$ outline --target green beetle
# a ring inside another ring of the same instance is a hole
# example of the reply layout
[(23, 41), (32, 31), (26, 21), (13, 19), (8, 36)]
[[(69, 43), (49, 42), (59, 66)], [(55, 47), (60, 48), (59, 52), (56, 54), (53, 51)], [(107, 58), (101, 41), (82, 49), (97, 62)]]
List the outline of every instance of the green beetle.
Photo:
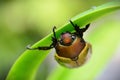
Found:
[(90, 57), (92, 52), (91, 53), (92, 48), (91, 50), (91, 45), (89, 43), (85, 42), (85, 40), (83, 38), (83, 32), (85, 32), (88, 28), (90, 25), (91, 24), (87, 24), (85, 28), (80, 29), (78, 25), (74, 24), (73, 23), (70, 19), (70, 22), (74, 28), (75, 30), (76, 31), (72, 33), (68, 31), (67, 31), (63, 33), (62, 32), (59, 40), (58, 38), (57, 40), (55, 31), (56, 27), (53, 28), (53, 33), (54, 37), (52, 37), (52, 44), (49, 46), (40, 46), (36, 48), (32, 48), (28, 46), (27, 49), (32, 50), (48, 50), (52, 48), (55, 48), (56, 51), (55, 58), (58, 63), (63, 66), (70, 68), (78, 67), (82, 65), (87, 62)]

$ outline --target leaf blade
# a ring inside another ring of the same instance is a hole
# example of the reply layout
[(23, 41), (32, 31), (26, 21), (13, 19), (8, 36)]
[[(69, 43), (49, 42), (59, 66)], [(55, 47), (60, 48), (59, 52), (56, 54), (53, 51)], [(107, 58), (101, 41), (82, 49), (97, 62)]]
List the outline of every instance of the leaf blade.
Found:
[[(37, 70), (39, 67), (39, 66), (45, 58), (47, 55), (49, 51), (50, 50), (46, 51), (28, 51), (28, 50), (24, 52), (15, 63), (11, 69), (8, 75), (6, 80), (22, 80), (20, 79), (25, 80), (34, 80), (35, 75)], [(93, 21), (98, 18), (106, 14), (107, 13), (120, 9), (120, 7), (119, 2), (113, 2), (106, 4), (96, 8), (96, 10), (92, 9), (91, 11), (91, 9), (73, 18), (72, 19), (73, 22), (81, 26), (85, 26), (84, 25), (89, 23), (89, 22)], [(50, 34), (43, 39), (36, 43), (33, 47), (36, 47), (40, 45), (42, 46), (43, 45), (47, 45), (51, 43), (50, 39), (51, 40), (52, 33)], [(67, 31), (65, 30), (71, 31), (74, 29), (72, 28), (70, 23), (67, 23), (56, 31), (57, 35), (57, 37), (60, 36), (61, 32)], [(41, 53), (43, 54), (40, 54)]]

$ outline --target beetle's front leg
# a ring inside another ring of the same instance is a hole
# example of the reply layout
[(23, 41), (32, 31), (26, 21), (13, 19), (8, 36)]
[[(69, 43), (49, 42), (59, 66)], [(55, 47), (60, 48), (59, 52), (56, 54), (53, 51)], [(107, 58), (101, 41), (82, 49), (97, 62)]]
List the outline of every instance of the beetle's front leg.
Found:
[(73, 23), (70, 19), (70, 22), (74, 28), (77, 33), (81, 32), (79, 31), (80, 29), (78, 25)]
[(26, 48), (29, 50), (48, 50), (55, 47), (53, 47), (53, 44), (52, 44), (49, 46), (39, 46), (35, 48), (31, 48), (29, 44)]
[(52, 44), (49, 46), (39, 46), (35, 48), (31, 48), (28, 44), (27, 49), (32, 50), (48, 50), (55, 47), (57, 43), (57, 40), (55, 31), (56, 27), (54, 25), (53, 29), (53, 33), (54, 37), (52, 37)]
[(80, 27), (76, 24), (74, 24), (70, 19), (70, 22), (74, 28), (77, 34), (82, 38), (83, 36), (83, 32), (85, 32), (88, 28), (90, 25), (91, 24), (87, 24), (85, 27), (85, 28), (80, 29)]
[(90, 23), (86, 25), (85, 28), (82, 28), (81, 31), (84, 32), (89, 28), (90, 24)]

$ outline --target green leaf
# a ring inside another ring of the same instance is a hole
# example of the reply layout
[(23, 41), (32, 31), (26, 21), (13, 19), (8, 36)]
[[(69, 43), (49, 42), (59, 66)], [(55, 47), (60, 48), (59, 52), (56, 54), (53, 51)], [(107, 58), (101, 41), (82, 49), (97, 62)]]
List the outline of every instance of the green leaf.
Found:
[[(17, 60), (12, 67), (8, 75), (6, 80), (34, 80), (35, 78), (36, 73), (40, 65), (46, 57), (49, 52), (49, 50), (47, 51), (39, 50), (41, 51), (35, 50), (26, 50)], [(85, 74), (88, 70), (91, 70), (91, 73), (93, 68), (95, 69), (96, 73), (99, 69), (100, 70), (101, 65), (96, 65), (100, 67), (99, 68), (95, 68), (94, 66), (90, 66), (95, 64), (98, 62), (94, 61), (99, 57), (95, 57), (101, 54), (99, 53), (95, 55), (92, 56), (96, 58), (94, 59), (93, 57), (90, 62), (90, 63), (83, 67), (78, 68), (74, 69), (67, 69), (63, 67), (57, 68), (54, 73), (49, 76), (48, 79), (51, 80), (61, 80), (62, 77), (62, 80), (77, 80), (79, 79), (84, 80), (88, 80), (88, 76), (90, 78), (89, 80), (93, 79), (93, 76), (95, 76), (95, 72), (91, 74), (90, 71), (87, 73), (90, 75), (85, 75)], [(91, 9), (87, 11), (82, 13), (71, 19), (74, 23), (80, 25), (78, 26), (83, 26), (87, 24), (92, 22), (93, 21), (106, 14), (116, 10), (120, 9), (120, 2), (116, 2), (118, 1), (114, 2), (110, 2), (106, 4), (99, 6), (95, 8), (91, 8)], [(50, 34), (32, 46), (32, 47), (36, 47), (46, 45), (50, 45), (51, 43), (51, 39), (52, 33)], [(62, 32), (67, 31), (73, 31), (73, 28), (70, 23), (67, 23), (56, 31), (57, 37), (59, 37)], [(94, 34), (94, 33), (87, 37), (92, 41), (93, 39), (97, 39), (100, 43), (101, 42), (99, 36), (103, 35), (101, 34)], [(110, 44), (111, 42), (111, 45), (116, 46), (117, 43), (120, 38), (115, 37), (116, 42), (114, 44), (112, 40), (111, 40), (105, 45), (103, 45), (107, 47), (109, 45), (111, 48)], [(96, 42), (92, 42), (94, 43), (93, 48), (93, 54), (99, 50), (99, 48), (94, 46), (98, 45), (98, 43)], [(111, 50), (108, 51), (108, 50), (103, 51), (103, 53), (109, 54), (109, 52), (113, 52), (112, 48)], [(118, 27), (117, 29), (113, 28), (116, 32), (114, 33), (118, 34)], [(111, 32), (111, 28), (110, 30), (108, 27), (105, 27), (109, 30), (107, 32)], [(111, 36), (109, 35), (111, 34), (107, 33), (104, 35)], [(104, 40), (110, 39), (110, 37), (109, 37)], [(77, 74), (76, 73), (81, 75), (79, 76), (74, 74)], [(90, 68), (88, 67), (93, 67), (92, 69), (89, 69)], [(99, 45), (102, 46), (103, 44), (103, 43)], [(103, 32), (105, 32), (107, 31), (103, 30)], [(82, 78), (78, 78), (81, 76), (82, 76)], [(105, 42), (103, 39), (102, 41)], [(100, 57), (102, 57), (101, 55)], [(92, 36), (93, 35), (95, 36)]]

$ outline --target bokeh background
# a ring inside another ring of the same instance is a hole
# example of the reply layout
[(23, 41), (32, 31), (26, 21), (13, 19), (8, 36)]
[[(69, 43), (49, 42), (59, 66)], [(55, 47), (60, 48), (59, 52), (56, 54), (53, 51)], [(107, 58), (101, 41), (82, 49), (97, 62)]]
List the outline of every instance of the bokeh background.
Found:
[[(33, 44), (38, 41), (45, 36), (51, 32), (54, 25), (58, 27), (57, 28), (61, 26), (70, 20), (73, 16), (77, 15), (77, 14), (99, 5), (103, 4), (107, 2), (114, 1), (112, 0), (0, 0), (0, 80), (4, 80), (6, 77), (11, 67), (17, 58), (26, 50), (26, 46), (29, 44)], [(118, 44), (118, 46), (116, 50), (115, 49), (115, 53), (104, 69), (97, 75), (95, 80), (111, 80), (115, 79), (116, 80), (120, 80), (120, 77), (115, 78), (117, 74), (120, 74), (120, 70), (116, 69), (119, 67), (120, 67), (120, 44)], [(46, 80), (47, 76), (53, 71), (56, 66), (53, 66), (53, 64), (55, 65), (59, 65), (53, 60), (50, 59), (53, 58), (53, 54), (49, 54), (47, 58), (42, 64), (39, 69), (36, 76), (36, 80)], [(112, 13), (93, 22), (90, 29), (86, 34), (86, 35), (94, 30), (94, 28), (99, 27), (104, 24), (114, 22), (112, 21), (116, 22), (120, 27), (120, 22), (119, 24), (120, 18), (120, 11), (117, 11)], [(51, 62), (51, 63), (47, 61), (51, 60)], [(108, 71), (111, 71), (112, 74), (110, 74), (110, 72)], [(113, 77), (111, 76), (109, 75), (113, 75)], [(116, 65), (118, 66), (113, 66)]]

